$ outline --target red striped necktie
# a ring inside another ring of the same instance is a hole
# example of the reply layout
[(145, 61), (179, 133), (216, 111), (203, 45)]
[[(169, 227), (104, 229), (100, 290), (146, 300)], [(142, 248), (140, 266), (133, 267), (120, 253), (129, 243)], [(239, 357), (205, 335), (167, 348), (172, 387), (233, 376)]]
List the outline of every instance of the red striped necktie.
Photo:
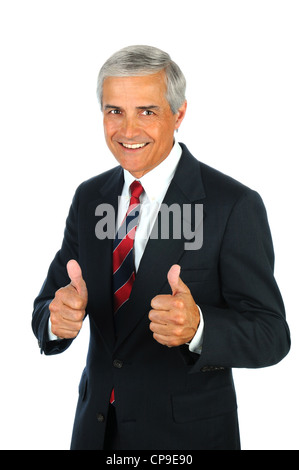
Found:
[[(143, 191), (143, 188), (140, 182), (135, 181), (130, 185), (131, 197), (129, 207), (125, 217), (116, 235), (113, 246), (113, 286), (114, 308), (114, 314), (117, 314), (124, 305), (129, 299), (132, 288), (135, 278), (135, 268), (133, 252), (133, 247), (135, 235), (139, 219), (140, 209), (140, 202), (139, 198)], [(114, 390), (113, 388), (110, 399), (110, 403), (114, 403)]]
[(114, 313), (116, 314), (129, 298), (135, 278), (135, 269), (133, 253), (133, 249), (134, 239), (138, 223), (140, 208), (140, 202), (139, 198), (143, 191), (143, 188), (139, 181), (135, 181), (130, 185), (131, 195), (130, 203), (125, 217), (116, 235), (113, 246), (113, 282), (114, 304)]

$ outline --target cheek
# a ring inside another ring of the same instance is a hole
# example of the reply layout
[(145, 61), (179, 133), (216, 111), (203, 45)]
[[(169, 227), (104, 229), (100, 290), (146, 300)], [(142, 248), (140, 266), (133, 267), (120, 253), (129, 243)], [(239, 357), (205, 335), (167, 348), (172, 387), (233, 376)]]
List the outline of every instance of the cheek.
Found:
[(104, 129), (104, 133), (106, 137), (107, 138), (112, 137), (110, 136), (114, 135), (117, 130), (117, 126), (113, 123), (108, 120), (104, 120), (103, 125)]
[(157, 131), (151, 135), (155, 136), (154, 137), (156, 142), (160, 147), (164, 148), (169, 146), (169, 142), (172, 142), (173, 138), (174, 132), (171, 127), (163, 125), (165, 124), (161, 122), (161, 125), (157, 126), (155, 130)]

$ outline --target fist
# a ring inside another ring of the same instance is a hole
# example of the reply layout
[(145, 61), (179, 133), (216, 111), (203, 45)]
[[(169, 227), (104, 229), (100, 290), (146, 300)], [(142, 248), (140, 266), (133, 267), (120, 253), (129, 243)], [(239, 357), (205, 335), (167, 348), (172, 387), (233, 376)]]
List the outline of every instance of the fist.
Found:
[(49, 306), (50, 311), (51, 331), (57, 336), (62, 339), (71, 339), (76, 337), (81, 329), (85, 315), (85, 311), (88, 299), (88, 294), (86, 285), (83, 279), (81, 269), (78, 263), (74, 260), (70, 260), (67, 265), (67, 270), (70, 280), (70, 284), (56, 291), (55, 297)]
[(161, 344), (169, 347), (178, 346), (190, 342), (197, 331), (200, 320), (199, 311), (188, 287), (183, 282), (180, 277), (180, 266), (173, 264), (168, 273), (168, 281), (172, 291), (172, 295), (159, 295), (153, 298), (151, 302), (152, 309), (149, 313), (150, 325), (150, 329), (153, 333), (154, 339)]

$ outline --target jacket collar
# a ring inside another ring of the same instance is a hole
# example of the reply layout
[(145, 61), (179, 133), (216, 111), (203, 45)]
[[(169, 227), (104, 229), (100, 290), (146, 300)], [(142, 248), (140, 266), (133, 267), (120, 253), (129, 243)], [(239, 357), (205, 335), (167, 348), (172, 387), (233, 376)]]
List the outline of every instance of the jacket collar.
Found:
[(179, 188), (184, 195), (185, 198), (192, 202), (200, 201), (205, 198), (205, 191), (202, 179), (201, 172), (200, 163), (189, 151), (185, 144), (180, 143), (182, 150), (182, 155), (172, 182), (174, 184)]

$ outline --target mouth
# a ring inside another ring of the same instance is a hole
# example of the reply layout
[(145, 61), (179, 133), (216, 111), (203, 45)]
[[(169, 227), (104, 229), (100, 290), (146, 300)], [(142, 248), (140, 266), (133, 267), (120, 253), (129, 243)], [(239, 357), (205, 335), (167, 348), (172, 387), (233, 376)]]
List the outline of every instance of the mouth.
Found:
[(138, 150), (143, 148), (149, 144), (150, 143), (138, 143), (132, 144), (121, 142), (118, 143), (124, 148), (130, 150)]

